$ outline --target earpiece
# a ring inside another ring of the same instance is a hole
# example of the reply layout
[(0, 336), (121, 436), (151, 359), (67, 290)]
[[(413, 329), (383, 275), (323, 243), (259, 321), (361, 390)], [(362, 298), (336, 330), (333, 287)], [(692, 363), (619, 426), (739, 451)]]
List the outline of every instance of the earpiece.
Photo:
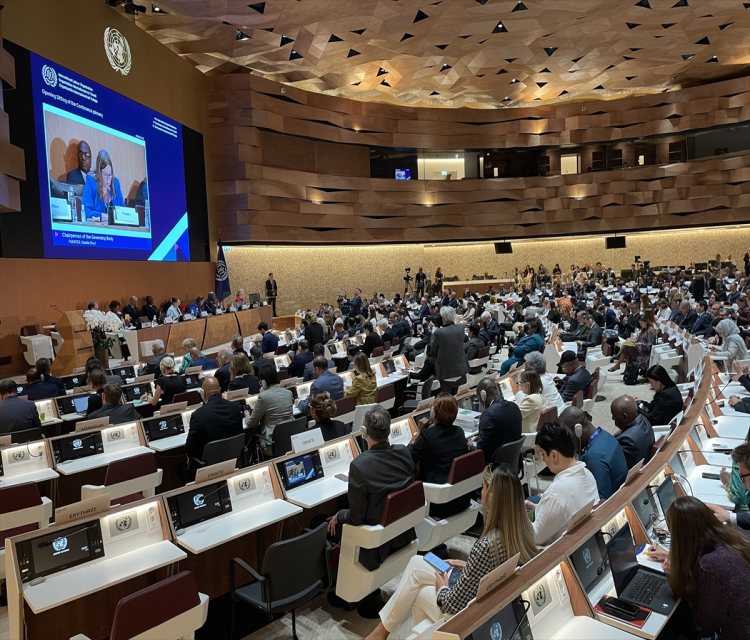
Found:
[(434, 420), (435, 415), (434, 408), (431, 408), (430, 411), (430, 421), (433, 422)]
[(266, 381), (262, 380), (261, 379), (260, 384), (261, 388), (265, 390), (266, 388), (267, 390), (267, 385)]
[(583, 428), (581, 423), (577, 423), (574, 428), (574, 432), (579, 441), (579, 452), (583, 451), (582, 450), (582, 444), (581, 440), (582, 436), (582, 432)]
[(479, 396), (480, 398), (483, 403), (486, 401), (487, 394), (485, 390), (483, 390), (479, 392)]

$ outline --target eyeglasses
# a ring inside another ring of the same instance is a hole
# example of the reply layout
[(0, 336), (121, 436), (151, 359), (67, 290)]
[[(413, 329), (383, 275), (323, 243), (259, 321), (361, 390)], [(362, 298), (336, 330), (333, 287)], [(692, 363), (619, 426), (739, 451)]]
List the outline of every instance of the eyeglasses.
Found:
[(750, 472), (746, 474), (739, 474), (739, 479), (740, 477), (741, 482), (744, 482), (746, 478), (750, 477)]
[(102, 177), (106, 179), (111, 178), (113, 174), (111, 173), (113, 172), (106, 173), (103, 171), (102, 170), (101, 175)]
[(91, 153), (89, 152), (78, 151), (78, 156), (85, 158), (91, 158)]

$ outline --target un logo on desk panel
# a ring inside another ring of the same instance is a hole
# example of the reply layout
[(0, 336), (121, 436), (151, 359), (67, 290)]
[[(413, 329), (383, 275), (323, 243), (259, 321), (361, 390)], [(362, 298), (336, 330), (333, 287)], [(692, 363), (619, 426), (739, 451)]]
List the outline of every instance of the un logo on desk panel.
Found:
[(535, 603), (539, 608), (543, 608), (547, 601), (547, 593), (546, 589), (544, 585), (538, 585), (534, 590), (533, 598)]
[(591, 564), (592, 556), (591, 557), (591, 552), (589, 548), (585, 548), (583, 552), (583, 557), (584, 561), (587, 566)]
[(42, 68), (42, 74), (44, 82), (49, 86), (53, 88), (57, 86), (58, 80), (57, 75), (55, 69), (45, 64)]
[(24, 450), (18, 450), (13, 452), (12, 456), (12, 462), (20, 462), (26, 459), (26, 451)]
[(399, 438), (401, 435), (401, 427), (399, 426), (394, 426), (392, 429), (392, 436), (395, 438)]
[(339, 459), (340, 455), (339, 451), (337, 447), (331, 447), (326, 453), (326, 458), (329, 462), (333, 462)]
[(490, 630), (490, 636), (491, 640), (503, 640), (503, 628), (499, 622), (496, 622), (491, 625)]
[(67, 548), (68, 543), (67, 538), (61, 537), (53, 540), (52, 545), (54, 550), (59, 553)]
[(114, 441), (118, 441), (122, 439), (123, 437), (123, 433), (121, 429), (119, 429), (112, 431), (108, 432), (107, 437), (110, 442)]
[(194, 505), (197, 507), (203, 506), (205, 502), (205, 499), (203, 494), (199, 493), (200, 494), (196, 494), (193, 498)]
[(129, 516), (124, 516), (119, 518), (115, 521), (115, 525), (118, 530), (123, 532), (129, 530), (132, 524), (132, 518)]
[(109, 518), (110, 537), (114, 537), (135, 531), (139, 528), (137, 513), (135, 510)]
[(131, 68), (132, 60), (129, 44), (125, 37), (117, 30), (107, 27), (104, 32), (104, 46), (106, 54), (110, 64), (115, 71), (120, 73), (124, 76), (128, 74)]
[(239, 479), (237, 482), (237, 491), (240, 493), (244, 493), (250, 491), (255, 490), (256, 484), (253, 476), (251, 475)]

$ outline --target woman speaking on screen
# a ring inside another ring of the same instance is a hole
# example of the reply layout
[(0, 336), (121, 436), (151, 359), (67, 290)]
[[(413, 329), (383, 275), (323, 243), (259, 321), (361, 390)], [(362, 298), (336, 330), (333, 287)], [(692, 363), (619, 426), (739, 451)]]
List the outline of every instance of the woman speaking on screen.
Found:
[(112, 162), (107, 150), (101, 150), (97, 156), (94, 176), (87, 175), (82, 201), (86, 214), (87, 221), (96, 221), (101, 220), (101, 214), (106, 213), (110, 205), (119, 206), (124, 206), (124, 200), (121, 192), (119, 180), (113, 174)]

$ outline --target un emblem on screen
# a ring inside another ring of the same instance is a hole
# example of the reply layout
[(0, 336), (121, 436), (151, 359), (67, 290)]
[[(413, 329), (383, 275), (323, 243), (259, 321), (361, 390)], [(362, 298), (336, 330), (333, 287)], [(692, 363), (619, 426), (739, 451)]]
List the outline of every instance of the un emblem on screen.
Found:
[(502, 627), (500, 623), (496, 622), (491, 625), (490, 630), (490, 636), (492, 640), (503, 640), (503, 631)]
[(44, 65), (42, 68), (42, 73), (43, 79), (48, 86), (55, 88), (57, 85), (58, 80), (56, 72), (53, 68), (48, 65)]
[(196, 494), (193, 499), (193, 501), (196, 507), (201, 507), (204, 503), (204, 495), (202, 494)]
[(55, 539), (52, 543), (53, 548), (56, 552), (60, 552), (66, 549), (68, 542), (66, 537), (60, 537), (62, 538)]
[(104, 46), (106, 54), (110, 64), (115, 71), (122, 73), (122, 75), (127, 75), (130, 70), (132, 61), (130, 47), (125, 37), (117, 30), (107, 27), (104, 32)]
[(583, 552), (583, 557), (584, 561), (587, 565), (591, 564), (591, 553), (589, 548), (585, 548)]

